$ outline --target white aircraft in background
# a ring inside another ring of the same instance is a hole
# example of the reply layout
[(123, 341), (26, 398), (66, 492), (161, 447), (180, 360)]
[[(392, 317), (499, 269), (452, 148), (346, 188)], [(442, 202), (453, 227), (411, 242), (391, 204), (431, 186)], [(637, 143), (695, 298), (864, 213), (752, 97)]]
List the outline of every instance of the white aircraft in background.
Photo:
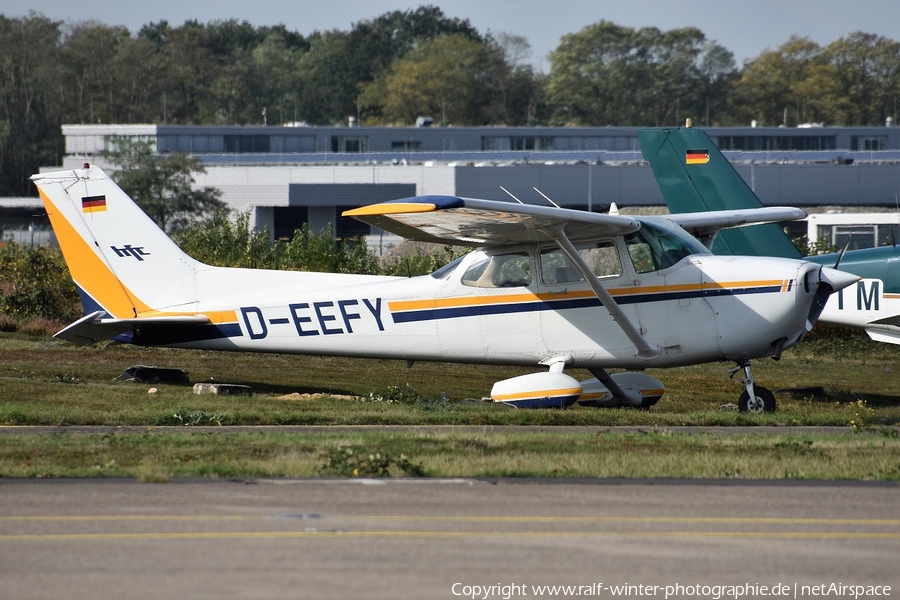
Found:
[[(147, 346), (534, 366), (544, 365), (548, 370), (496, 382), (491, 399), (522, 407), (566, 406), (578, 401), (599, 405), (649, 407), (657, 402), (665, 389), (661, 382), (643, 373), (608, 374), (606, 368), (645, 369), (727, 360), (738, 363), (732, 372), (743, 370), (745, 389), (738, 404), (742, 411), (775, 410), (774, 396), (751, 379), (749, 360), (779, 355), (811, 329), (831, 293), (855, 282), (857, 277), (801, 260), (761, 257), (714, 256), (682, 227), (705, 230), (803, 217), (800, 209), (776, 208), (641, 218), (447, 196), (425, 196), (372, 205), (343, 213), (411, 239), (470, 246), (478, 248), (430, 275), (410, 278), (211, 267), (184, 254), (100, 168), (87, 165), (83, 168), (33, 176), (85, 308), (85, 316), (55, 335), (81, 345), (103, 340)], [(563, 372), (565, 367), (586, 368), (595, 378), (581, 382)]]

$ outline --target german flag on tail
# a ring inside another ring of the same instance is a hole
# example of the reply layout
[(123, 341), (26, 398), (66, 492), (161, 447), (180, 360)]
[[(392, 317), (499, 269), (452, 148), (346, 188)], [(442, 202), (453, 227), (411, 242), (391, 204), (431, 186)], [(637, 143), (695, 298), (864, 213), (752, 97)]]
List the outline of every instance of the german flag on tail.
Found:
[(709, 149), (686, 149), (686, 164), (705, 164), (709, 162)]
[(90, 196), (82, 198), (82, 209), (84, 213), (88, 213), (103, 212), (107, 210), (105, 195), (100, 195), (98, 196)]

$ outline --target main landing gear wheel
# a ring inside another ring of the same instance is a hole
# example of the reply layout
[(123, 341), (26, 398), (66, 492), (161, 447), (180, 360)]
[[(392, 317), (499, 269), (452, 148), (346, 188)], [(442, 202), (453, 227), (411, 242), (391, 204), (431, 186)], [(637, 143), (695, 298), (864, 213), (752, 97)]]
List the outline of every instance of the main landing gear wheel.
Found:
[(757, 414), (765, 412), (774, 412), (776, 409), (776, 400), (771, 391), (761, 386), (754, 385), (754, 396), (752, 400), (750, 394), (745, 390), (741, 395), (738, 402), (739, 411)]
[(758, 414), (765, 412), (774, 412), (776, 409), (776, 401), (774, 395), (767, 389), (761, 386), (755, 385), (750, 369), (750, 363), (746, 360), (738, 361), (737, 365), (728, 371), (732, 379), (738, 372), (743, 372), (743, 383), (746, 389), (739, 398), (738, 405), (739, 412), (744, 412)]

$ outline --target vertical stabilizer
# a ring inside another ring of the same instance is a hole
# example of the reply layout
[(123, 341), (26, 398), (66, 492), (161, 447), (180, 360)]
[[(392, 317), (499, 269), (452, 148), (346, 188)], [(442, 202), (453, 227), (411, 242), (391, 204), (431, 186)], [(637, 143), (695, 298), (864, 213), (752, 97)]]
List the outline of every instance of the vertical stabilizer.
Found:
[[(709, 211), (759, 208), (763, 206), (756, 195), (703, 130), (690, 128), (638, 129), (643, 155), (650, 164), (670, 212), (674, 214)], [(788, 258), (801, 258), (801, 253), (778, 224), (765, 224), (724, 230), (719, 233), (711, 250), (717, 254), (778, 256)]]
[(190, 313), (197, 299), (196, 286), (196, 270), (201, 265), (180, 250), (150, 218), (97, 166), (37, 175), (31, 177), (38, 189), (74, 281), (81, 295), (86, 314), (102, 311), (113, 318), (126, 319), (163, 314)]

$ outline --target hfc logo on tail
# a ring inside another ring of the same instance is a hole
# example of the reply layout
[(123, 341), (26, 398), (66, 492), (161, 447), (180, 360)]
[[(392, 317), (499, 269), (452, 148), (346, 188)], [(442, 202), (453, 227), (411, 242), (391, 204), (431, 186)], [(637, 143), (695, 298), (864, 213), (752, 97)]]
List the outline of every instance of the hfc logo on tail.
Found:
[(125, 257), (132, 256), (139, 261), (143, 261), (143, 256), (148, 256), (151, 254), (143, 251), (143, 247), (133, 247), (127, 243), (124, 247), (120, 248), (113, 246), (110, 247), (116, 254), (119, 257)]

